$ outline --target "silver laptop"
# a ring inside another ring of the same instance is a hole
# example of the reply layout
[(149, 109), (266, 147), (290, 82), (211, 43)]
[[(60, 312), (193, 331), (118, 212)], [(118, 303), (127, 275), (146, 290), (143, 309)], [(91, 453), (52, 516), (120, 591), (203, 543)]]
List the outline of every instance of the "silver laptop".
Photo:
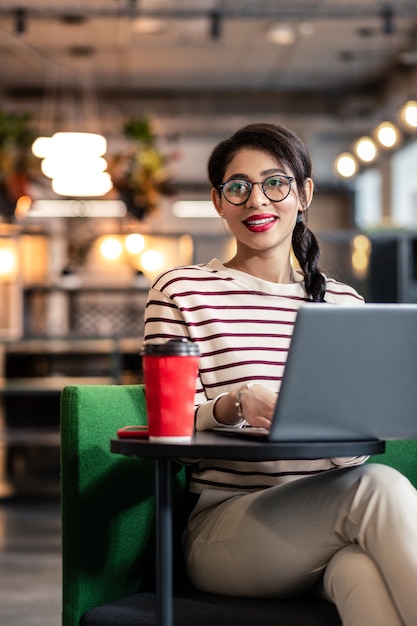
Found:
[(368, 304), (364, 306), (351, 306), (320, 304), (307, 304), (300, 309), (297, 317), (281, 388), (270, 431), (255, 429), (217, 428), (216, 432), (238, 436), (260, 436), (271, 441), (341, 441), (377, 439), (417, 439), (417, 304)]

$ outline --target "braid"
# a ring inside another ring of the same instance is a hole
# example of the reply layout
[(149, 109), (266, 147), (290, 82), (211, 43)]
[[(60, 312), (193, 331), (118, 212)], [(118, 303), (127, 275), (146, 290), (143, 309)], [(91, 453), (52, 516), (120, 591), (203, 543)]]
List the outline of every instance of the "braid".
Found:
[(304, 280), (307, 293), (313, 302), (323, 302), (325, 294), (325, 280), (323, 275), (318, 268), (318, 263), (320, 254), (318, 241), (313, 233), (304, 223), (299, 213), (293, 233), (292, 242), (294, 253), (304, 273)]

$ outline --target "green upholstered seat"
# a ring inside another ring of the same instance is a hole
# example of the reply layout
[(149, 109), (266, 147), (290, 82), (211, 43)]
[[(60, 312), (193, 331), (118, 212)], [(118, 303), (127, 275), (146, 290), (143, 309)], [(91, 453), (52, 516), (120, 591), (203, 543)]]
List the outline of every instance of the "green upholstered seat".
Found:
[(117, 429), (128, 424), (146, 424), (144, 388), (140, 385), (122, 386), (107, 386), (81, 385), (65, 387), (61, 397), (61, 488), (62, 510), (63, 588), (63, 626), (78, 626), (80, 616), (88, 609), (136, 592), (153, 564), (152, 539), (154, 516), (154, 485), (152, 461), (110, 454), (110, 439), (115, 436)]
[(397, 469), (409, 478), (413, 485), (417, 488), (417, 441), (413, 440), (404, 440), (402, 441), (387, 441), (386, 446), (385, 453), (381, 455), (372, 456), (368, 462), (381, 463), (388, 465)]
[[(146, 582), (153, 570), (154, 556), (153, 540), (154, 518), (154, 474), (152, 461), (115, 455), (110, 452), (110, 439), (115, 436), (118, 428), (131, 424), (146, 424), (145, 389), (142, 385), (106, 385), (100, 386), (80, 385), (64, 387), (61, 399), (61, 466), (63, 579), (63, 626), (78, 626), (83, 615), (83, 624), (102, 626), (122, 626), (126, 624), (153, 624), (152, 594), (147, 593)], [(323, 602), (314, 601), (314, 606), (303, 606), (304, 601), (239, 601), (196, 593), (178, 596), (175, 601), (181, 624), (229, 624), (232, 618), (239, 624), (253, 623), (253, 614), (260, 623), (282, 625), (300, 624), (339, 625), (340, 621), (333, 606)], [(388, 442), (386, 454), (370, 459), (397, 467), (417, 485), (417, 441)], [(175, 473), (176, 494), (173, 516), (183, 513), (181, 495), (185, 489), (185, 471), (179, 468)], [(174, 582), (184, 573), (174, 571)], [(136, 593), (144, 588), (146, 592)]]

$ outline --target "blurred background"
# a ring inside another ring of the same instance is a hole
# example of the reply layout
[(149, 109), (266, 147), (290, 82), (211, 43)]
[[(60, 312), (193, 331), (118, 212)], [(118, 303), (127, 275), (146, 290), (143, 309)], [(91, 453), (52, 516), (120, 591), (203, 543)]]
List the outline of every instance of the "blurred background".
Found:
[(417, 302), (417, 0), (256, 0), (56, 0), (2, 1), (0, 6), (0, 497), (5, 503), (17, 498), (59, 497), (59, 394), (64, 385), (74, 383), (133, 383), (142, 381), (139, 353), (143, 329), (143, 309), (150, 281), (160, 272), (175, 265), (206, 261), (215, 256), (225, 261), (233, 252), (231, 237), (211, 207), (205, 163), (214, 145), (244, 124), (262, 120), (284, 124), (300, 135), (312, 153), (316, 190), (308, 221), (322, 242), (322, 270), (356, 287), (369, 302)]
[[(322, 244), (322, 270), (355, 286), (369, 302), (417, 302), (417, 0), (60, 0), (2, 1), (0, 5), (0, 564), (2, 624), (58, 624), (59, 603), (59, 506), (45, 506), (45, 498), (59, 503), (59, 394), (64, 385), (74, 383), (133, 383), (141, 381), (140, 347), (143, 309), (150, 280), (167, 267), (217, 258), (225, 260), (233, 253), (231, 239), (210, 205), (205, 163), (213, 146), (243, 124), (260, 120), (289, 125), (307, 143), (313, 159), (316, 190), (308, 221)], [(27, 569), (29, 545), (39, 546), (34, 559), (42, 574), (35, 578)], [(33, 592), (37, 593), (41, 616), (33, 617)], [(9, 508), (23, 499), (36, 507)], [(24, 554), (25, 567), (18, 568), (18, 556)], [(45, 592), (53, 589), (53, 601)]]

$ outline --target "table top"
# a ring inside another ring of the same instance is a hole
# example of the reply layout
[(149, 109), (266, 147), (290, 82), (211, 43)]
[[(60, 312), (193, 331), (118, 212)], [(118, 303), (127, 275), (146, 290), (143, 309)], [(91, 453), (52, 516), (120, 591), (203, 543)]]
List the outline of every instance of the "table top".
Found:
[(179, 457), (198, 458), (212, 458), (234, 460), (251, 461), (310, 459), (380, 454), (385, 451), (385, 442), (378, 440), (346, 441), (330, 441), (320, 442), (312, 441), (290, 442), (271, 442), (263, 440), (254, 440), (235, 438), (208, 431), (195, 433), (191, 441), (186, 443), (161, 443), (138, 438), (116, 438), (111, 440), (110, 445), (111, 452), (119, 454), (149, 458), (175, 458)]

